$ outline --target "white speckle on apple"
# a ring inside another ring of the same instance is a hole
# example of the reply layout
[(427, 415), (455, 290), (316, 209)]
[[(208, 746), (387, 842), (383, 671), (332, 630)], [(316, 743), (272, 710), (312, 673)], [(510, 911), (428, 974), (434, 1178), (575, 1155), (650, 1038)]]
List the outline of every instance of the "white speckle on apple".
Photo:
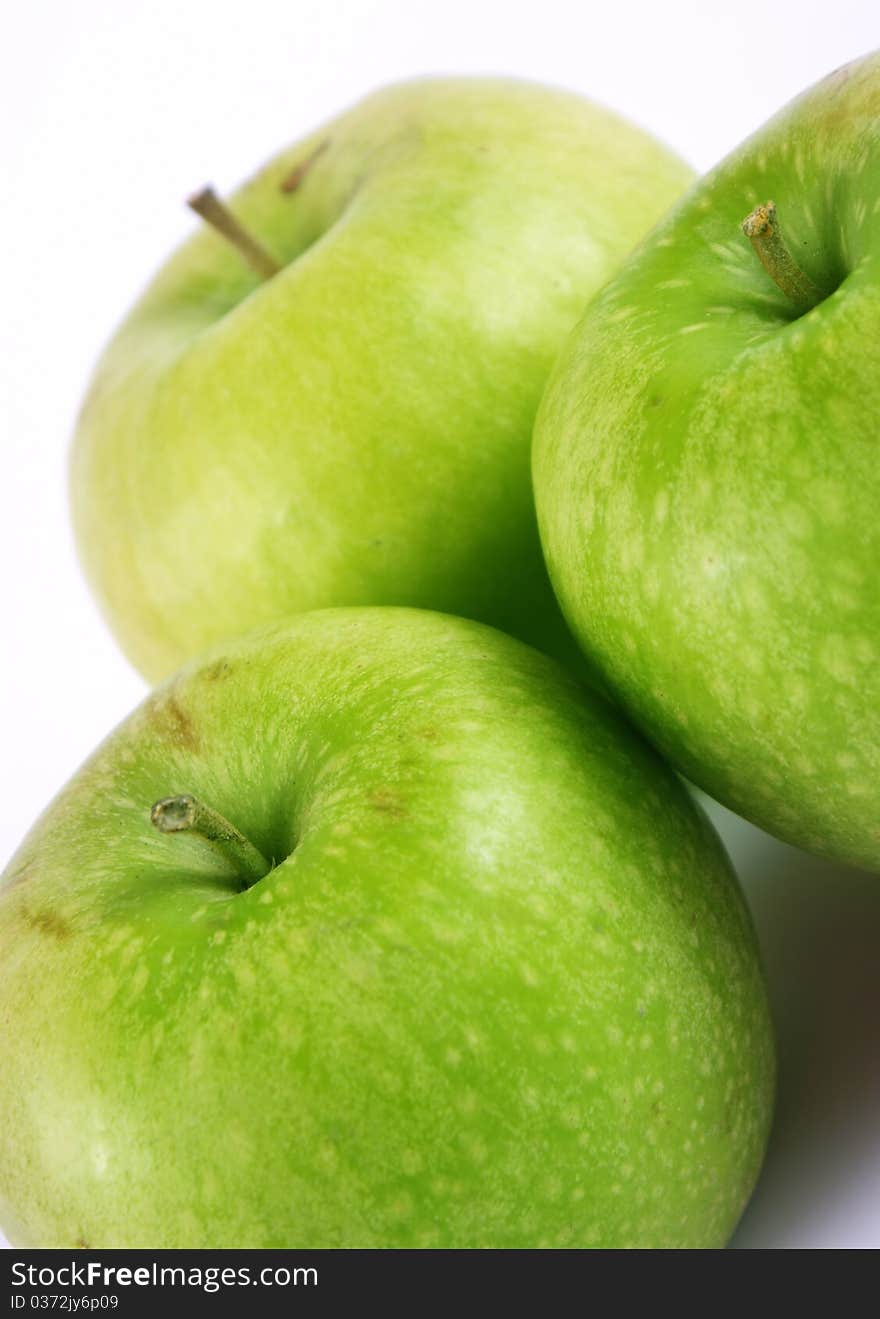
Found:
[(739, 243), (728, 241), (724, 242), (714, 242), (709, 245), (712, 252), (720, 258), (725, 259), (731, 259), (739, 265), (744, 267), (747, 263), (748, 253)]
[(401, 1168), (404, 1174), (408, 1176), (414, 1176), (419, 1174), (424, 1169), (424, 1161), (419, 1152), (413, 1149), (407, 1149), (403, 1151), (401, 1158)]
[(469, 1156), (474, 1163), (480, 1165), (484, 1164), (487, 1160), (488, 1156), (488, 1151), (485, 1142), (479, 1138), (472, 1138), (465, 1142), (465, 1148)]
[(621, 322), (626, 320), (637, 314), (638, 308), (625, 305), (615, 310), (608, 318), (610, 322), (615, 323)]
[(252, 990), (257, 981), (257, 976), (253, 966), (248, 962), (239, 962), (234, 969), (234, 977), (240, 989), (245, 990)]
[(854, 686), (859, 680), (859, 675), (854, 660), (853, 650), (846, 638), (838, 634), (831, 634), (824, 640), (819, 649), (819, 661), (825, 669), (836, 681), (848, 686)]
[(742, 659), (745, 667), (752, 673), (758, 675), (765, 671), (765, 663), (763, 655), (755, 648), (750, 646), (744, 648), (742, 652)]
[(704, 321), (703, 322), (693, 323), (681, 328), (678, 332), (680, 336), (688, 335), (693, 333), (698, 332), (710, 327), (711, 323), (712, 322)]
[(632, 533), (622, 545), (620, 554), (621, 564), (626, 572), (633, 568), (640, 568), (644, 561), (644, 541), (640, 534)]
[(764, 708), (760, 701), (750, 696), (742, 698), (742, 707), (745, 714), (752, 724), (758, 725), (764, 716)]
[(781, 515), (782, 522), (787, 531), (797, 539), (807, 539), (813, 531), (813, 521), (806, 509), (799, 504), (789, 503), (783, 509)]
[(701, 559), (702, 564), (703, 574), (711, 580), (715, 579), (722, 573), (724, 565), (722, 556), (718, 552), (715, 547), (710, 545), (704, 552)]
[(848, 796), (856, 798), (869, 796), (872, 790), (871, 785), (862, 780), (849, 780), (845, 786), (845, 790)]
[(646, 571), (644, 579), (645, 591), (647, 599), (652, 603), (656, 603), (659, 598), (661, 589), (659, 573), (655, 567), (651, 567)]
[(691, 280), (683, 277), (677, 277), (661, 281), (656, 284), (656, 289), (661, 290), (672, 289), (676, 288), (687, 287), (691, 285)]

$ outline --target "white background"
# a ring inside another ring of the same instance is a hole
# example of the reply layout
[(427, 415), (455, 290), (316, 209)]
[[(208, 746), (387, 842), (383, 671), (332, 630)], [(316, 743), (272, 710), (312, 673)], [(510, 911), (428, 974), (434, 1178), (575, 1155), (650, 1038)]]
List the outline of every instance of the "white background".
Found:
[[(0, 622), (0, 866), (41, 809), (98, 741), (143, 695), (143, 685), (117, 651), (78, 575), (66, 504), (66, 454), (79, 400), (100, 347), (145, 280), (193, 224), (180, 200), (208, 178), (225, 192), (273, 152), (371, 88), (391, 79), (429, 72), (508, 72), (567, 86), (601, 100), (656, 132), (700, 170), (710, 166), (785, 101), (833, 67), (880, 44), (880, 15), (874, 0), (777, 0), (773, 4), (549, 0), (244, 0), (32, 0), (7, 11), (0, 71), (2, 282), (0, 557), (3, 566)], [(767, 963), (783, 1061), (777, 1124), (762, 1182), (735, 1240), (742, 1246), (878, 1246), (880, 1236), (880, 880), (820, 864), (717, 812), (752, 903)]]

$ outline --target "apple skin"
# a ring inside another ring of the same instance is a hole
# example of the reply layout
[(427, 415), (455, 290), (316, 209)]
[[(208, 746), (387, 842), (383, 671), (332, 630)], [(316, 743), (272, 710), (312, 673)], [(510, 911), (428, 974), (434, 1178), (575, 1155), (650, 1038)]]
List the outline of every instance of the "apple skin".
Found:
[[(590, 296), (692, 179), (692, 172), (644, 132), (576, 95), (508, 79), (422, 80), (385, 88), (280, 155), (230, 200), (233, 211), (285, 267), (262, 285), (234, 249), (205, 226), (170, 260), (123, 324), (100, 362), (80, 419), (72, 456), (72, 509), (82, 563), (109, 623), (128, 657), (153, 682), (218, 640), (303, 610), (334, 605), (417, 605), (482, 619), (564, 657), (577, 655), (547, 582), (535, 521), (529, 465), (532, 422), (551, 363)], [(295, 191), (281, 190), (294, 168), (306, 165)]]
[[(692, 189), (588, 308), (553, 372), (536, 423), (533, 464), (539, 522), (549, 572), (567, 620), (600, 680), (675, 767), (723, 803), (777, 836), (821, 855), (880, 870), (880, 468), (877, 449), (880, 389), (880, 58), (876, 53), (833, 73), (781, 112)], [(753, 206), (774, 200), (780, 223), (801, 266), (831, 296), (799, 316), (763, 269), (739, 226)]]
[[(748, 913), (718, 838), (672, 773), (601, 698), (584, 692), (554, 661), (480, 624), (406, 609), (321, 610), (235, 643), (183, 671), (155, 693), (107, 740), (40, 819), (8, 868), (0, 894), (0, 1223), (16, 1244), (62, 1247), (349, 1247), (720, 1246), (733, 1230), (759, 1169), (773, 1101), (773, 1051), (763, 979)], [(278, 865), (252, 888), (239, 893), (233, 868), (192, 835), (160, 836), (148, 823), (151, 802), (174, 791), (190, 791), (225, 815)]]

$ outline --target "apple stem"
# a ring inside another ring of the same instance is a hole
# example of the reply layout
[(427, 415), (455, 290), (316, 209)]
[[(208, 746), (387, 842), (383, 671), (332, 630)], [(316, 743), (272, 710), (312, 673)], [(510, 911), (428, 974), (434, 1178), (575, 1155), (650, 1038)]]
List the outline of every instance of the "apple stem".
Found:
[(260, 851), (222, 815), (189, 794), (182, 794), (158, 800), (150, 810), (151, 823), (162, 833), (191, 832), (217, 848), (220, 853), (237, 867), (243, 878), (242, 888), (247, 889), (267, 874), (273, 868)]
[(283, 268), (271, 255), (242, 225), (232, 212), (218, 196), (209, 184), (187, 199), (187, 205), (206, 222), (232, 244), (243, 258), (262, 279), (269, 279)]
[(777, 215), (777, 209), (772, 200), (756, 207), (742, 223), (742, 228), (766, 271), (789, 300), (803, 313), (817, 305), (825, 297), (821, 291), (797, 264), (783, 238)]

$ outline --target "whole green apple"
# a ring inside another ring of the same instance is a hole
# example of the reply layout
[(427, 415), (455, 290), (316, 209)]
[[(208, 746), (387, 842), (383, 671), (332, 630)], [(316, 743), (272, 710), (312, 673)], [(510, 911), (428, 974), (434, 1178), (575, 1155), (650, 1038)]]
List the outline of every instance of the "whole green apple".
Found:
[(834, 73), (784, 110), (696, 186), (589, 307), (554, 371), (535, 426), (534, 473), (539, 521), (550, 574), (568, 622), (608, 689), (677, 768), (722, 802), (779, 837), (821, 854), (880, 869), (880, 238), (880, 56), (873, 54)]
[(374, 95), (279, 156), (234, 196), (230, 212), (207, 190), (192, 203), (234, 242), (204, 226), (163, 269), (107, 348), (81, 415), (72, 461), (73, 512), (81, 557), (104, 611), (126, 654), (153, 681), (217, 640), (303, 610), (330, 605), (397, 604), (425, 606), (486, 620), (559, 654), (577, 653), (559, 615), (543, 566), (531, 492), (529, 457), (533, 419), (552, 360), (590, 295), (691, 180), (690, 171), (646, 134), (574, 94), (501, 79), (438, 79), (398, 85)]
[(736, 1223), (759, 1168), (771, 1109), (773, 1054), (763, 983), (748, 914), (718, 839), (671, 772), (601, 699), (587, 694), (550, 659), (480, 624), (401, 608), (320, 611), (231, 644), (167, 682), (99, 749), (37, 824), (6, 872), (0, 899), (0, 1223), (16, 1244), (62, 1247), (330, 1247), (721, 1246)]

